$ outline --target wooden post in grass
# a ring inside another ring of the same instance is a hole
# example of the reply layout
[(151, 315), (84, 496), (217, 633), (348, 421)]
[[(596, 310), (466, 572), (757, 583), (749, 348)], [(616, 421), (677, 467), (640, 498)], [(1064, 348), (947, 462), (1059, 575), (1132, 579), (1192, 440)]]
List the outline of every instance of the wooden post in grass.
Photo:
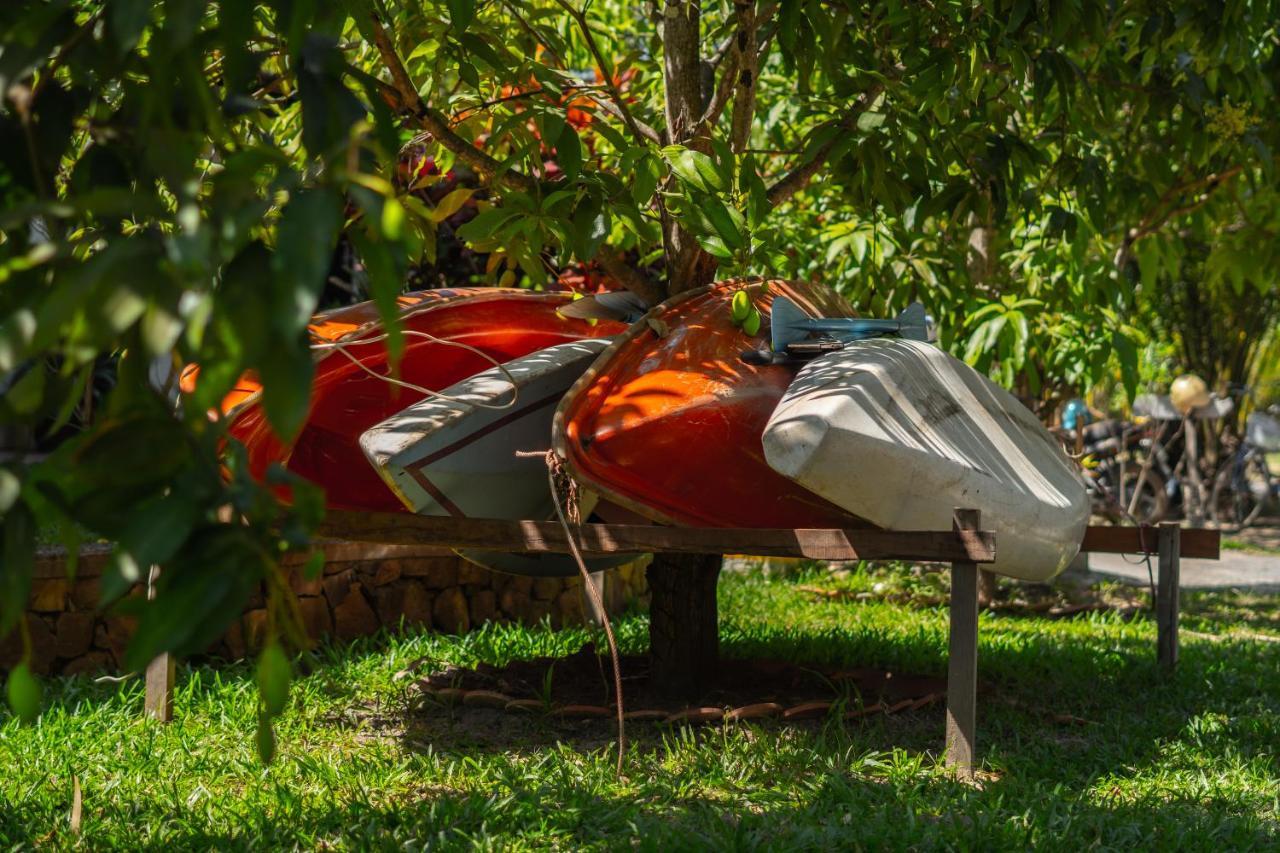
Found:
[(1177, 522), (1160, 522), (1158, 529), (1158, 577), (1156, 610), (1157, 632), (1157, 660), (1162, 667), (1171, 673), (1176, 667), (1179, 649), (1178, 627), (1179, 619), (1181, 530)]
[[(173, 711), (173, 695), (175, 676), (175, 660), (170, 653), (163, 653), (150, 661), (146, 669), (144, 710), (147, 716), (165, 723), (172, 721)], [(149, 601), (155, 598), (155, 584), (159, 576), (159, 566), (152, 566), (149, 573), (147, 595)]]
[[(969, 561), (954, 561), (951, 565), (950, 619), (945, 750), (945, 763), (964, 779), (972, 779), (975, 760), (978, 602), (978, 565)], [(956, 509), (952, 528), (957, 532), (980, 530), (980, 514), (978, 510)]]

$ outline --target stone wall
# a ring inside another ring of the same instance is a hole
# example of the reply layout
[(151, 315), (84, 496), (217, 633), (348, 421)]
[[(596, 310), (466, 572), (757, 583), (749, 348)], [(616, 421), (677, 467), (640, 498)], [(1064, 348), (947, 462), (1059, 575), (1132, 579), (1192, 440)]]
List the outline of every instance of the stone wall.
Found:
[[(413, 546), (377, 546), (345, 542), (325, 542), (326, 565), (322, 576), (308, 581), (298, 574), (301, 558), (288, 568), (306, 632), (313, 641), (329, 637), (344, 641), (372, 634), (382, 628), (423, 627), (446, 633), (462, 633), (487, 622), (517, 622), (531, 625), (548, 618), (553, 626), (591, 621), (593, 612), (579, 578), (534, 578), (494, 573), (461, 559), (448, 550)], [(82, 553), (75, 580), (66, 579), (66, 554), (50, 551), (39, 556), (26, 619), (32, 642), (32, 670), (44, 675), (118, 670), (134, 626), (131, 618), (98, 612), (99, 578), (110, 556), (107, 548), (91, 548)], [(234, 660), (256, 650), (267, 624), (262, 591), (257, 592), (223, 638), (206, 651), (209, 656)], [(603, 587), (606, 608), (615, 613), (632, 603), (645, 603), (647, 592), (644, 576), (645, 560), (595, 575)], [(0, 642), (0, 671), (21, 659), (21, 635), (16, 631)]]

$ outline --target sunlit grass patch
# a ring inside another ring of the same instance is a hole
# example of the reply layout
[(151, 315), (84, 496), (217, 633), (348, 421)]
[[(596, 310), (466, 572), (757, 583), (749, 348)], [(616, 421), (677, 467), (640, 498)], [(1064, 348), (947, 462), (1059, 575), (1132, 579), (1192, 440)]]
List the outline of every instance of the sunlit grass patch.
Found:
[[(462, 666), (573, 652), (598, 638), (589, 630), (492, 626), (462, 637), (409, 633), (323, 648), (306, 660), (278, 728), (278, 756), (263, 768), (252, 743), (257, 702), (248, 666), (180, 668), (176, 721), (166, 727), (143, 719), (141, 683), (99, 684), (82, 677), (51, 681), (45, 714), (32, 728), (0, 716), (0, 840), (3, 844), (108, 847), (409, 846), (556, 848), (732, 849), (816, 847), (1149, 847), (1229, 849), (1267, 846), (1279, 832), (1280, 645), (1238, 634), (1279, 635), (1276, 598), (1240, 593), (1188, 594), (1181, 667), (1173, 679), (1164, 678), (1154, 664), (1154, 627), (1148, 614), (1107, 611), (1051, 620), (1015, 609), (981, 615), (979, 739), (983, 783), (975, 788), (950, 780), (938, 762), (944, 716), (941, 707), (847, 722), (833, 716), (800, 725), (738, 724), (687, 729), (634, 724), (623, 777), (614, 775), (614, 730), (609, 722), (557, 724), (541, 719), (474, 718), (413, 702), (400, 672), (421, 658)], [(723, 653), (938, 676), (946, 669), (946, 577), (901, 566), (852, 566), (840, 573), (793, 565), (784, 571), (728, 573), (721, 584)], [(647, 619), (633, 613), (616, 624), (623, 651), (644, 651)], [(83, 823), (78, 838), (68, 828), (74, 778), (84, 793)], [(1004, 600), (1031, 593), (1012, 585), (1001, 589)]]

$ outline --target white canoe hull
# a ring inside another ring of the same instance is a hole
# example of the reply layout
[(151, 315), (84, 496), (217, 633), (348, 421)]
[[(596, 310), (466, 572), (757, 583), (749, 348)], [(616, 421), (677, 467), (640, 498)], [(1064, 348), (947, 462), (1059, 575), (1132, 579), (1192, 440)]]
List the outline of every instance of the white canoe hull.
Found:
[[(373, 426), (360, 437), (361, 449), (386, 483), (411, 511), (421, 515), (509, 519), (548, 519), (554, 516), (545, 460), (541, 456), (525, 457), (518, 453), (543, 453), (550, 447), (552, 418), (562, 396), (610, 342), (606, 339), (587, 339), (550, 347), (504, 364), (505, 374), (494, 367), (441, 391), (442, 397), (430, 397)], [(576, 565), (568, 555), (521, 555), (467, 551), (465, 558), (499, 571), (538, 575), (576, 575)], [(595, 570), (633, 559), (622, 555), (615, 559), (589, 559), (588, 568)], [(512, 379), (519, 390), (515, 404), (496, 409), (512, 399)]]
[(1025, 406), (972, 368), (935, 347), (914, 340), (879, 339), (853, 343), (840, 351), (815, 359), (801, 370), (778, 405), (763, 434), (764, 455), (773, 469), (848, 511), (886, 529), (950, 529), (954, 508), (979, 509), (983, 528), (996, 531), (997, 562), (984, 568), (1017, 578), (1042, 582), (1060, 573), (1076, 554), (1088, 523), (1089, 505), (1082, 480), (1061, 446)]

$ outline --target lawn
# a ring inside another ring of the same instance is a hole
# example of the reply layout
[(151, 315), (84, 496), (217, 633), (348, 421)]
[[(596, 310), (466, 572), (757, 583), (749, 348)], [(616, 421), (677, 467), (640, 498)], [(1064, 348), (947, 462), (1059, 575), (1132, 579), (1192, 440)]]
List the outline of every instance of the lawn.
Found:
[[(587, 631), (491, 627), (464, 637), (410, 634), (320, 650), (308, 664), (278, 729), (278, 757), (270, 768), (258, 763), (252, 736), (256, 701), (251, 672), (245, 665), (180, 669), (176, 723), (166, 726), (141, 719), (141, 683), (101, 684), (80, 676), (48, 684), (47, 711), (34, 728), (0, 717), (0, 846), (168, 847), (509, 848), (774, 849), (789, 848), (1165, 848), (1216, 850), (1273, 847), (1280, 837), (1280, 602), (1276, 599), (1221, 592), (1188, 596), (1180, 670), (1170, 681), (1154, 666), (1154, 626), (1147, 612), (1127, 619), (1118, 610), (1057, 619), (1027, 615), (1014, 606), (981, 617), (980, 786), (950, 780), (937, 762), (943, 724), (941, 707), (850, 722), (731, 724), (688, 729), (635, 723), (623, 778), (614, 775), (613, 727), (605, 721), (563, 722), (493, 712), (485, 718), (412, 702), (397, 672), (422, 656), (463, 665), (574, 651), (591, 638)], [(727, 575), (721, 585), (724, 652), (818, 663), (866, 664), (930, 676), (945, 673), (946, 611), (937, 603), (944, 579), (899, 569), (867, 568), (838, 576), (811, 570)], [(634, 614), (618, 622), (622, 644), (633, 652), (644, 648), (645, 619)], [(68, 828), (76, 779), (84, 795), (79, 836)]]

